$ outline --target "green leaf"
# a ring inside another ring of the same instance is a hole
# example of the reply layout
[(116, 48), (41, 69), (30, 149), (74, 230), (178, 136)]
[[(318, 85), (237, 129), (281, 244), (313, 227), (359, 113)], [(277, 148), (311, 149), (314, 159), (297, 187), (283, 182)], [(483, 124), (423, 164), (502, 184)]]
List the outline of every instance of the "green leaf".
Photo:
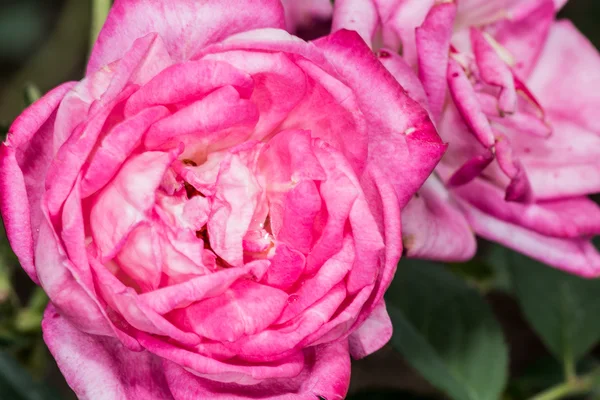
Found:
[(34, 84), (30, 82), (27, 82), (24, 88), (24, 96), (25, 106), (29, 106), (42, 97), (42, 94), (39, 88)]
[(510, 264), (508, 251), (510, 250), (495, 243), (481, 241), (479, 246), (484, 248), (484, 250), (480, 256), (488, 266), (492, 269), (494, 277), (493, 288), (512, 295), (513, 289), (509, 265)]
[(587, 353), (600, 339), (600, 280), (586, 280), (563, 272), (540, 263), (515, 252), (511, 252), (511, 264), (510, 268), (517, 298), (527, 319), (551, 352), (560, 360), (564, 362), (574, 363)]
[(501, 329), (488, 305), (478, 292), (450, 273), (441, 264), (412, 260), (402, 260), (394, 281), (386, 296), (388, 308), (394, 327), (392, 344), (416, 370), (433, 385), (455, 400), (495, 400), (499, 398), (505, 385), (507, 376), (508, 352)]
[(109, 12), (112, 4), (112, 0), (92, 0), (92, 15), (90, 33), (90, 42), (89, 46), (90, 52), (94, 45), (105, 22)]
[(35, 288), (26, 308), (21, 309), (16, 316), (14, 323), (17, 330), (21, 332), (27, 333), (40, 331), (44, 310), (48, 302), (48, 298), (45, 292), (40, 287)]
[[(549, 388), (564, 382), (563, 369), (562, 365), (549, 355), (547, 355), (533, 362), (522, 372), (516, 377), (511, 380), (508, 391), (514, 398), (523, 399), (528, 398)], [(577, 368), (581, 374), (591, 373), (599, 366), (598, 361), (590, 357), (586, 357), (578, 363)]]
[(24, 369), (9, 354), (4, 352), (0, 352), (0, 393), (2, 399), (21, 400), (56, 400), (60, 399), (59, 395), (52, 389), (41, 384), (34, 380), (30, 374)]

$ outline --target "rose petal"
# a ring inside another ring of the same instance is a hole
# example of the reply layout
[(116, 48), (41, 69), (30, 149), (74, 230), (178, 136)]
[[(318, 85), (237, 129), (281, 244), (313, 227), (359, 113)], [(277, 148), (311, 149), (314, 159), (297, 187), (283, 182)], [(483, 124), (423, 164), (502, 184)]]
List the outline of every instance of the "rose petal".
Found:
[(359, 328), (349, 336), (349, 341), (350, 353), (354, 359), (361, 359), (373, 353), (383, 347), (391, 338), (393, 329), (391, 321), (386, 309), (385, 302), (382, 300), (375, 308), (367, 320), (363, 322)]
[(144, 333), (139, 333), (138, 339), (146, 349), (168, 361), (171, 361), (200, 377), (205, 377), (213, 381), (231, 384), (252, 385), (265, 379), (278, 378), (288, 379), (297, 376), (302, 370), (305, 362), (303, 352), (297, 352), (285, 359), (281, 359), (273, 362), (255, 363), (240, 363), (221, 361), (211, 357), (207, 357), (197, 353), (161, 340), (155, 337)]
[[(369, 145), (369, 161), (379, 166), (388, 176), (398, 193), (401, 207), (406, 203), (417, 189), (429, 175), (446, 148), (438, 136), (425, 110), (407, 95), (364, 44), (360, 40), (356, 33), (343, 30), (314, 42), (325, 54), (327, 58), (337, 69), (341, 79), (356, 93), (358, 103), (366, 118), (370, 128)], [(376, 98), (370, 95), (372, 86), (381, 88)]]
[(491, 148), (495, 142), (495, 137), (487, 118), (482, 109), (475, 91), (465, 72), (459, 63), (451, 58), (449, 62), (447, 74), (449, 90), (455, 105), (457, 109), (462, 116), (465, 123), (471, 132), (480, 143), (487, 148)]
[(232, 86), (226, 86), (216, 90), (199, 100), (192, 103), (171, 115), (154, 124), (145, 135), (144, 144), (148, 149), (170, 149), (183, 142), (186, 146), (182, 158), (202, 159), (209, 152), (239, 144), (250, 136), (257, 122), (259, 115), (257, 108), (250, 100), (242, 99), (237, 91)]
[(501, 59), (496, 50), (488, 40), (494, 40), (487, 37), (478, 28), (471, 28), (470, 33), (471, 41), (479, 72), (483, 81), (487, 84), (501, 88), (498, 100), (499, 111), (507, 113), (515, 113), (517, 105), (517, 94), (512, 71), (505, 61)]
[(296, 250), (283, 243), (279, 243), (270, 257), (271, 265), (262, 282), (268, 285), (282, 290), (286, 290), (293, 286), (298, 280), (304, 271), (304, 267), (306, 262), (304, 255)]
[(147, 224), (142, 223), (133, 229), (129, 234), (124, 245), (115, 259), (122, 271), (131, 277), (140, 287), (144, 291), (152, 290), (157, 288), (161, 280), (162, 268), (162, 255), (161, 242), (158, 233)]
[(131, 86), (124, 90), (114, 99), (88, 118), (85, 122), (81, 124), (58, 151), (48, 169), (46, 180), (48, 208), (51, 215), (56, 215), (70, 191), (87, 159), (96, 145), (108, 118), (119, 103), (126, 99), (135, 89)]
[(143, 109), (152, 106), (174, 104), (197, 100), (214, 90), (224, 86), (233, 86), (242, 98), (249, 98), (253, 89), (253, 82), (248, 73), (241, 71), (226, 63), (207, 60), (199, 60), (176, 64), (162, 70), (150, 81), (133, 94), (127, 102), (125, 109), (125, 116), (135, 115)]
[(192, 330), (202, 337), (223, 342), (232, 342), (243, 336), (252, 335), (262, 331), (273, 323), (278, 318), (287, 302), (288, 294), (276, 288), (245, 280), (240, 280), (232, 285), (222, 294), (193, 304), (181, 309), (176, 310), (170, 314), (169, 319), (179, 326), (187, 330)]
[(476, 230), (477, 234), (489, 240), (495, 241), (538, 260), (567, 272), (589, 278), (597, 278), (600, 274), (600, 255), (591, 242), (580, 239), (563, 239), (540, 234), (517, 225), (502, 221), (480, 211), (476, 208), (467, 204), (463, 204), (463, 209), (472, 227)]
[(402, 213), (402, 225), (404, 246), (408, 256), (414, 258), (449, 261), (465, 261), (470, 259), (474, 256), (476, 249), (475, 236), (452, 195), (436, 177), (430, 177), (419, 191), (419, 195), (411, 200)]
[(459, 29), (466, 26), (481, 26), (493, 22), (510, 10), (517, 4), (522, 3), (522, 0), (504, 0), (500, 1), (478, 0), (458, 0), (458, 13), (457, 24)]
[[(95, 285), (98, 289), (98, 296), (105, 301), (108, 306), (124, 319), (124, 323), (128, 323), (131, 327), (141, 331), (164, 337), (168, 337), (175, 341), (180, 343), (185, 346), (193, 346), (199, 343), (200, 339), (196, 334), (184, 331), (175, 326), (162, 316), (158, 314), (141, 302), (139, 296), (134, 289), (125, 285), (110, 272), (105, 265), (100, 263), (90, 254), (90, 263), (94, 272), (95, 280)], [(139, 332), (135, 332), (135, 336), (139, 335)]]
[(365, 321), (382, 298), (391, 283), (397, 267), (402, 251), (401, 234), (400, 217), (400, 208), (395, 190), (383, 172), (379, 170), (376, 166), (372, 165), (361, 178), (362, 186), (365, 192), (365, 196), (375, 220), (378, 221), (379, 231), (385, 243), (385, 251), (380, 262), (380, 268), (370, 296), (363, 306), (351, 329), (356, 329)]
[[(396, 54), (385, 48), (382, 48), (377, 54), (380, 61), (394, 77), (407, 93), (410, 98), (418, 102), (424, 109), (428, 110), (431, 117), (433, 115), (427, 95), (423, 86), (424, 85), (412, 68), (401, 56)], [(445, 68), (444, 70), (443, 83), (444, 87), (443, 91), (446, 92)]]
[[(240, 0), (233, 8), (228, 0), (211, 0), (200, 3), (193, 0), (185, 0), (174, 3), (168, 0), (158, 0), (150, 2), (143, 2), (128, 0), (117, 0), (112, 7), (91, 54), (87, 69), (87, 75), (122, 57), (130, 46), (133, 40), (155, 31), (164, 41), (170, 55), (178, 62), (193, 57), (196, 52), (208, 44), (220, 41), (233, 33), (267, 27), (284, 28), (284, 12), (280, 2), (272, 0)], [(242, 9), (250, 12), (239, 13)]]
[[(323, 334), (320, 329), (325, 328), (337, 312), (342, 307), (347, 295), (344, 282), (342, 281), (333, 286), (326, 294), (296, 316), (283, 324), (275, 324), (264, 330), (254, 335), (243, 337), (232, 343), (227, 343), (227, 351), (233, 353), (226, 358), (236, 355), (241, 359), (253, 362), (263, 362), (276, 361), (296, 354), (303, 348), (321, 338)], [(222, 346), (211, 346), (211, 343), (206, 343), (201, 347), (204, 352), (220, 355), (223, 351)], [(293, 303), (297, 301), (292, 297), (287, 301)]]
[(491, 151), (487, 150), (481, 155), (476, 155), (463, 164), (450, 178), (446, 184), (450, 187), (454, 187), (463, 185), (468, 183), (479, 176), (490, 164), (494, 159), (494, 155)]
[(147, 152), (136, 156), (127, 161), (113, 180), (104, 188), (95, 201), (90, 213), (90, 225), (95, 244), (98, 246), (102, 257), (109, 258), (124, 244), (124, 240), (134, 227), (146, 218), (146, 213), (155, 203), (155, 191), (159, 186), (166, 170), (173, 160), (173, 154), (161, 152)]
[(67, 92), (74, 87), (74, 83), (66, 83), (51, 91), (23, 112), (11, 126), (5, 143), (0, 144), (0, 210), (9, 241), (22, 266), (34, 282), (38, 282), (34, 264), (34, 249), (36, 245), (40, 224), (43, 217), (40, 200), (44, 190), (43, 182), (47, 170), (52, 160), (52, 136), (57, 107)]
[(507, 17), (494, 24), (491, 29), (494, 39), (506, 49), (515, 59), (516, 63), (514, 67), (520, 77), (528, 77), (531, 71), (535, 66), (538, 61), (539, 56), (544, 47), (550, 29), (555, 17), (555, 3), (551, 0), (534, 0), (536, 1), (523, 2), (513, 9)]
[(60, 247), (48, 223), (44, 220), (40, 228), (40, 241), (36, 249), (36, 258), (39, 263), (38, 272), (41, 285), (52, 302), (61, 312), (68, 319), (79, 329), (89, 333), (110, 336), (112, 332), (106, 317), (93, 297), (95, 293), (91, 293), (82, 286), (70, 271), (70, 262), (64, 251)]
[(231, 154), (227, 159), (221, 162), (221, 167), (216, 184), (216, 191), (212, 201), (212, 211), (207, 225), (211, 246), (215, 253), (228, 263), (234, 266), (239, 266), (243, 264), (243, 239), (251, 222), (258, 204), (258, 200), (262, 190), (251, 170), (246, 166), (238, 155)]
[[(536, 67), (527, 81), (528, 86), (541, 102), (551, 121), (555, 119), (563, 119), (569, 121), (597, 134), (600, 130), (600, 121), (597, 117), (598, 99), (595, 88), (600, 87), (600, 55), (593, 45), (569, 22), (564, 20), (555, 23), (551, 28), (549, 36)], [(556, 59), (559, 54), (561, 59)]]
[(377, 8), (372, 0), (363, 1), (357, 0), (339, 0), (334, 3), (334, 14), (332, 26), (332, 32), (336, 32), (343, 29), (350, 30), (357, 32), (366, 43), (372, 48), (374, 40), (376, 31), (379, 25), (379, 17)]
[(140, 301), (159, 314), (165, 314), (177, 308), (183, 308), (194, 302), (220, 295), (236, 281), (245, 277), (251, 279), (260, 279), (268, 268), (270, 264), (268, 260), (260, 260), (248, 263), (241, 267), (225, 269), (219, 270), (209, 275), (200, 276), (180, 283), (158, 289), (154, 291), (142, 294), (139, 297)]
[(286, 53), (267, 54), (253, 50), (251, 51), (232, 51), (206, 55), (204, 59), (213, 59), (225, 62), (249, 74), (254, 83), (254, 90), (250, 99), (259, 111), (259, 120), (250, 138), (254, 140), (262, 140), (273, 132), (286, 118), (289, 113), (295, 108), (306, 93), (306, 77), (304, 73), (290, 58)]
[(379, 11), (383, 29), (382, 34), (385, 46), (391, 48), (402, 55), (406, 62), (413, 67), (417, 66), (418, 53), (416, 43), (416, 29), (422, 25), (428, 13), (436, 4), (436, 0), (375, 0)]
[(332, 400), (340, 400), (344, 398), (350, 381), (350, 361), (346, 342), (342, 341), (334, 344), (318, 346), (305, 350), (305, 361), (302, 371), (293, 378), (267, 379), (258, 384), (252, 385), (224, 384), (197, 377), (173, 363), (166, 363), (165, 372), (169, 386), (176, 400), (188, 400), (204, 398), (209, 398), (217, 400), (243, 400), (251, 396), (256, 399), (273, 400), (309, 399), (324, 398)]
[(158, 107), (152, 107), (142, 111), (133, 117), (118, 124), (106, 134), (99, 144), (90, 160), (82, 181), (82, 197), (87, 197), (99, 190), (112, 179), (125, 160), (140, 143), (143, 135), (152, 124), (170, 114), (165, 107), (160, 106)]
[[(299, 59), (296, 64), (306, 73), (308, 83), (305, 97), (287, 116), (279, 129), (302, 130), (310, 131), (312, 138), (320, 138), (342, 152), (358, 174), (364, 169), (368, 153), (368, 131), (365, 119), (357, 103), (355, 94), (350, 88), (324, 70), (307, 60)], [(323, 113), (322, 109), (327, 109), (328, 113)]]
[(279, 319), (277, 323), (284, 323), (302, 312), (328, 293), (333, 287), (344, 279), (354, 264), (355, 256), (354, 240), (348, 235), (344, 237), (342, 247), (338, 252), (327, 259), (312, 278), (306, 279), (304, 283), (295, 293), (290, 296), (290, 300)]
[(501, 189), (483, 180), (479, 179), (464, 187), (458, 188), (453, 191), (462, 199), (482, 211), (504, 221), (521, 226), (544, 235), (565, 238), (574, 238), (589, 237), (600, 233), (600, 208), (593, 202), (585, 198), (574, 198), (528, 204), (524, 204), (511, 202), (507, 203), (503, 198)]
[[(304, 181), (299, 183), (292, 189), (286, 193), (284, 201), (282, 205), (281, 226), (276, 233), (277, 240), (289, 244), (307, 256), (310, 251), (317, 232), (314, 231), (313, 227), (318, 214), (322, 206), (322, 202), (320, 194), (316, 185), (313, 181)], [(274, 215), (271, 216), (273, 226)]]
[(450, 41), (453, 30), (453, 25), (456, 15), (456, 4), (452, 2), (445, 2), (433, 6), (421, 26), (416, 29), (416, 42), (418, 58), (419, 76), (425, 90), (433, 117), (435, 122), (439, 120), (445, 101), (447, 90), (446, 74), (448, 62), (448, 55), (450, 48)]
[(78, 330), (66, 319), (57, 313), (53, 306), (49, 305), (45, 311), (42, 326), (44, 339), (69, 385), (80, 399), (163, 399), (167, 400), (173, 398), (167, 385), (160, 361), (154, 356), (147, 352), (135, 352), (123, 347), (116, 339), (87, 334)]

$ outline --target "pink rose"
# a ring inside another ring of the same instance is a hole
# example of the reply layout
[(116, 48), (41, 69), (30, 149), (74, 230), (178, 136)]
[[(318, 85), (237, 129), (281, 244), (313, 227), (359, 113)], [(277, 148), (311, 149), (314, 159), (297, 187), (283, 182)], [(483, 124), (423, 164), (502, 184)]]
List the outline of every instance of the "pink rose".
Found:
[[(403, 235), (408, 255), (443, 260), (461, 260), (470, 258), (476, 249), (471, 229), (484, 238), (496, 241), (561, 269), (587, 277), (600, 276), (600, 256), (589, 239), (600, 232), (600, 208), (586, 196), (600, 191), (600, 126), (595, 113), (600, 104), (600, 57), (591, 44), (567, 21), (555, 21), (556, 12), (566, 2), (547, 0), (468, 0), (438, 3), (431, 1), (340, 1), (335, 4), (334, 28), (354, 27), (375, 46), (372, 34), (380, 28), (386, 47), (382, 61), (411, 95), (428, 108), (449, 148), (435, 174), (403, 212)], [(391, 53), (401, 50), (405, 61), (418, 70), (418, 80), (401, 58)], [(371, 17), (358, 20), (352, 17), (359, 14)]]
[(288, 399), (343, 398), (349, 384), (350, 356), (363, 357), (381, 347), (392, 334), (383, 299), (401, 253), (400, 211), (435, 167), (445, 149), (424, 109), (410, 99), (355, 32), (343, 31), (309, 44), (282, 31), (285, 16), (278, 0), (117, 0), (94, 48), (85, 79), (57, 87), (23, 113), (12, 125), (7, 141), (0, 148), (0, 207), (11, 243), (26, 272), (47, 291), (51, 301), (43, 323), (44, 337), (66, 378), (79, 397), (93, 399)]

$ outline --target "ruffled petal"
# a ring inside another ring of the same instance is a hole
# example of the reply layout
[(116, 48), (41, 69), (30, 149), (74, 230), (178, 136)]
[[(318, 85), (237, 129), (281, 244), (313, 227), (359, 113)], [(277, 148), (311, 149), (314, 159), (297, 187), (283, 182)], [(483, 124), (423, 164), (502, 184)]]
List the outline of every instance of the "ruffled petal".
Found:
[(109, 117), (119, 103), (128, 98), (135, 89), (130, 85), (128, 89), (124, 90), (115, 98), (99, 110), (91, 115), (88, 119), (77, 127), (75, 131), (60, 148), (49, 166), (46, 178), (48, 208), (51, 215), (56, 215), (60, 209), (96, 144)]
[(495, 21), (501, 18), (516, 5), (523, 2), (522, 0), (504, 0), (500, 1), (480, 0), (458, 0), (458, 4), (457, 29), (473, 26), (481, 26)]
[(58, 240), (48, 223), (44, 220), (40, 228), (40, 241), (36, 249), (36, 259), (38, 263), (38, 272), (40, 284), (44, 289), (51, 301), (61, 313), (65, 317), (78, 329), (90, 333), (111, 336), (111, 328), (106, 317), (94, 298), (95, 293), (91, 293), (83, 287), (80, 279), (71, 272), (74, 268), (63, 249), (59, 245)]
[(215, 253), (232, 266), (239, 266), (243, 264), (243, 239), (252, 221), (262, 190), (251, 170), (243, 162), (238, 155), (232, 154), (222, 162), (216, 185), (216, 191), (212, 201), (212, 210), (207, 226), (211, 246)]
[[(280, 358), (275, 361), (256, 361), (252, 363), (240, 363), (235, 360), (219, 360), (211, 355), (207, 356), (190, 349), (162, 340), (155, 336), (140, 332), (137, 338), (145, 348), (164, 359), (174, 362), (198, 376), (207, 378), (212, 381), (230, 384), (252, 385), (266, 379), (279, 378), (289, 379), (294, 377), (303, 371), (306, 356), (299, 350), (285, 358)], [(234, 355), (230, 355), (228, 359)]]
[(478, 179), (467, 185), (453, 190), (462, 199), (482, 211), (496, 218), (531, 230), (543, 235), (565, 238), (575, 238), (589, 237), (600, 234), (600, 207), (587, 198), (573, 198), (527, 204), (511, 202), (506, 202), (501, 189), (482, 179)]
[(500, 92), (498, 98), (499, 111), (503, 113), (515, 113), (517, 105), (517, 94), (512, 71), (505, 61), (501, 59), (496, 50), (489, 41), (489, 38), (477, 28), (471, 28), (470, 33), (473, 50), (481, 78), (487, 84), (500, 88)]
[(44, 314), (42, 325), (44, 339), (69, 385), (75, 392), (79, 399), (100, 400), (127, 399), (173, 399), (165, 378), (161, 362), (158, 358), (145, 351), (137, 352), (129, 350), (119, 343), (116, 339), (83, 333), (77, 329), (66, 319), (59, 314), (51, 304)]
[(144, 145), (150, 149), (170, 149), (183, 142), (186, 146), (182, 157), (201, 157), (209, 152), (236, 145), (248, 138), (257, 122), (259, 117), (259, 113), (256, 107), (250, 100), (241, 98), (239, 93), (231, 86), (224, 86), (212, 92), (199, 100), (193, 102), (167, 117), (159, 121), (150, 128), (144, 138)]
[(369, 317), (364, 321), (360, 327), (349, 336), (349, 346), (351, 355), (355, 359), (361, 359), (373, 353), (383, 347), (391, 338), (393, 331), (392, 323), (386, 309), (385, 303), (382, 299), (374, 309)]
[(179, 103), (188, 103), (201, 98), (218, 88), (229, 85), (234, 87), (242, 98), (249, 98), (254, 86), (251, 77), (246, 73), (241, 71), (226, 63), (206, 60), (190, 61), (176, 64), (162, 70), (151, 80), (143, 86), (127, 100), (125, 111), (126, 116), (134, 115), (147, 107), (162, 105), (175, 105)]
[(365, 194), (365, 198), (378, 225), (379, 231), (384, 243), (384, 251), (381, 256), (380, 267), (377, 278), (369, 295), (350, 330), (356, 329), (368, 318), (372, 311), (382, 299), (394, 276), (402, 252), (401, 233), (401, 211), (396, 192), (384, 173), (372, 164), (361, 178), (361, 185)]
[(487, 148), (491, 148), (495, 142), (495, 136), (484, 112), (471, 82), (460, 64), (453, 59), (450, 59), (447, 72), (449, 90), (456, 107), (470, 131), (481, 144)]
[(555, 23), (551, 29), (548, 39), (536, 67), (527, 81), (527, 85), (541, 102), (552, 124), (555, 119), (563, 119), (569, 121), (597, 134), (600, 132), (600, 121), (597, 117), (597, 110), (599, 106), (599, 99), (596, 92), (600, 85), (600, 54), (585, 36), (581, 34), (571, 22), (564, 20)]
[(140, 302), (157, 313), (160, 314), (165, 314), (175, 309), (184, 307), (195, 302), (220, 295), (235, 282), (240, 279), (247, 279), (258, 280), (264, 275), (270, 264), (268, 260), (260, 260), (248, 263), (241, 267), (224, 269), (215, 272), (211, 274), (195, 277), (184, 282), (172, 285), (139, 295)]
[[(401, 207), (408, 201), (429, 175), (447, 148), (440, 139), (426, 111), (407, 95), (355, 33), (343, 30), (313, 43), (323, 50), (329, 62), (338, 70), (342, 80), (356, 93), (358, 103), (367, 120), (370, 129), (369, 144), (369, 161), (380, 167), (388, 177), (397, 191)], [(380, 88), (377, 97), (370, 96), (372, 87)]]
[[(404, 58), (399, 55), (394, 53), (386, 48), (383, 48), (377, 52), (379, 60), (394, 77), (407, 93), (411, 99), (415, 100), (422, 107), (428, 111), (433, 121), (433, 114), (432, 109), (430, 106), (429, 100), (424, 88), (424, 84), (419, 78), (411, 66), (407, 64)], [(446, 92), (445, 72), (446, 68), (444, 66), (444, 77), (443, 75), (444, 92)]]
[(176, 310), (170, 314), (170, 320), (177, 325), (194, 331), (199, 335), (208, 339), (223, 342), (233, 342), (244, 336), (252, 335), (262, 331), (276, 321), (287, 303), (288, 294), (279, 289), (246, 280), (240, 280), (232, 285), (229, 289), (220, 295), (190, 305), (182, 309)]
[(228, 0), (213, 0), (200, 2), (193, 0), (185, 0), (174, 2), (167, 0), (144, 1), (128, 0), (116, 0), (93, 49), (87, 69), (87, 75), (122, 57), (131, 46), (134, 39), (155, 31), (163, 40), (170, 55), (177, 61), (189, 59), (195, 55), (197, 51), (207, 45), (221, 40), (232, 34), (249, 30), (268, 27), (284, 28), (284, 12), (280, 1), (270, 0), (240, 0), (233, 3)]
[(251, 51), (231, 51), (203, 56), (205, 60), (214, 59), (225, 62), (249, 74), (254, 83), (254, 89), (250, 100), (255, 104), (259, 111), (259, 120), (250, 138), (254, 140), (262, 140), (269, 135), (286, 119), (288, 115), (298, 104), (305, 95), (307, 87), (306, 75), (298, 65), (286, 53), (267, 54), (253, 50)]
[(207, 398), (218, 400), (242, 400), (251, 397), (255, 399), (274, 400), (313, 400), (319, 398), (334, 400), (340, 400), (344, 398), (350, 381), (350, 358), (348, 354), (348, 346), (346, 341), (342, 341), (333, 344), (317, 346), (305, 350), (304, 366), (301, 372), (294, 377), (279, 379), (268, 379), (253, 385), (243, 385), (231, 383), (221, 383), (198, 377), (173, 363), (165, 363), (165, 374), (175, 400), (191, 400)]
[(415, 68), (418, 64), (418, 56), (416, 36), (417, 28), (422, 25), (430, 10), (438, 3), (434, 0), (374, 0), (377, 5), (380, 15), (382, 27), (382, 35), (385, 46), (388, 47), (401, 54), (408, 64)]
[(53, 127), (56, 117), (56, 111), (59, 104), (68, 92), (74, 87), (76, 83), (66, 83), (51, 91), (23, 112), (10, 127), (6, 142), (0, 145), (0, 211), (11, 247), (19, 259), (21, 265), (34, 282), (38, 282), (34, 264), (34, 250), (42, 218), (41, 197), (44, 191), (44, 179), (53, 156), (52, 143)]
[(406, 253), (408, 257), (436, 260), (451, 261), (463, 261), (468, 260), (474, 256), (476, 249), (476, 243), (474, 234), (452, 195), (435, 176), (429, 178), (414, 198), (407, 205), (402, 214), (402, 233)]
[(141, 142), (142, 137), (151, 125), (170, 114), (165, 107), (158, 106), (146, 109), (131, 118), (127, 119), (113, 127), (102, 139), (90, 159), (82, 180), (82, 197), (87, 197), (96, 192), (106, 185), (114, 176), (130, 154)]
[(93, 238), (100, 251), (101, 257), (108, 259), (114, 255), (124, 243), (127, 236), (135, 226), (145, 220), (147, 211), (155, 204), (155, 191), (159, 186), (168, 166), (173, 162), (173, 154), (161, 152), (146, 152), (132, 158), (124, 164), (118, 174), (96, 199), (90, 213), (90, 224)]
[(513, 68), (520, 77), (527, 78), (538, 61), (538, 58), (544, 47), (550, 28), (554, 21), (555, 15), (555, 5), (552, 0), (534, 0), (536, 1), (523, 2), (501, 20), (494, 24), (489, 29), (496, 41), (505, 48), (512, 57), (514, 63)]
[(371, 47), (373, 47), (376, 32), (380, 22), (377, 8), (372, 0), (339, 0), (334, 3), (334, 14), (332, 26), (332, 32), (336, 32), (343, 29), (351, 30), (357, 32), (366, 43)]
[(456, 4), (452, 2), (445, 2), (433, 6), (422, 24), (416, 31), (416, 44), (417, 48), (419, 77), (425, 90), (432, 115), (435, 121), (439, 120), (445, 102), (447, 91), (447, 85), (446, 74), (448, 62), (448, 56), (450, 49), (450, 42), (453, 30), (453, 25), (456, 14)]
[(597, 278), (600, 274), (600, 254), (591, 242), (583, 239), (566, 239), (547, 236), (517, 225), (496, 218), (464, 202), (462, 207), (471, 225), (477, 234), (489, 240), (495, 241), (547, 264), (573, 274), (588, 278)]

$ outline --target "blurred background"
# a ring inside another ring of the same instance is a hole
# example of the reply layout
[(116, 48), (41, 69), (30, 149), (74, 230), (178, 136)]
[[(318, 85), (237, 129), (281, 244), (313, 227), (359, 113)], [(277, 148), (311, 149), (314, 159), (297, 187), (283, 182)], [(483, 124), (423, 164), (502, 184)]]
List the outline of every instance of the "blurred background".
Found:
[[(11, 122), (31, 100), (64, 81), (77, 80), (82, 77), (90, 45), (91, 2), (87, 0), (0, 0), (0, 134), (5, 135)], [(47, 299), (42, 291), (36, 288), (19, 266), (7, 243), (3, 230), (0, 225), (0, 400), (70, 399), (75, 398), (64, 381), (41, 339), (40, 321)], [(502, 259), (502, 250), (484, 242), (477, 260), (467, 264), (448, 266), (449, 271), (469, 282), (481, 292), (500, 324), (510, 351), (510, 381), (504, 399), (527, 399), (531, 394), (560, 382), (562, 378), (561, 366), (550, 356), (550, 352), (527, 322), (505, 279), (506, 267), (498, 264), (514, 262), (514, 258)], [(367, 359), (354, 363), (351, 392), (354, 399), (415, 398), (444, 398), (414, 370), (410, 368), (390, 345)], [(585, 35), (598, 47), (600, 43), (600, 0), (571, 0), (560, 15), (572, 20)], [(592, 365), (596, 364), (597, 349), (589, 352), (583, 362)]]

